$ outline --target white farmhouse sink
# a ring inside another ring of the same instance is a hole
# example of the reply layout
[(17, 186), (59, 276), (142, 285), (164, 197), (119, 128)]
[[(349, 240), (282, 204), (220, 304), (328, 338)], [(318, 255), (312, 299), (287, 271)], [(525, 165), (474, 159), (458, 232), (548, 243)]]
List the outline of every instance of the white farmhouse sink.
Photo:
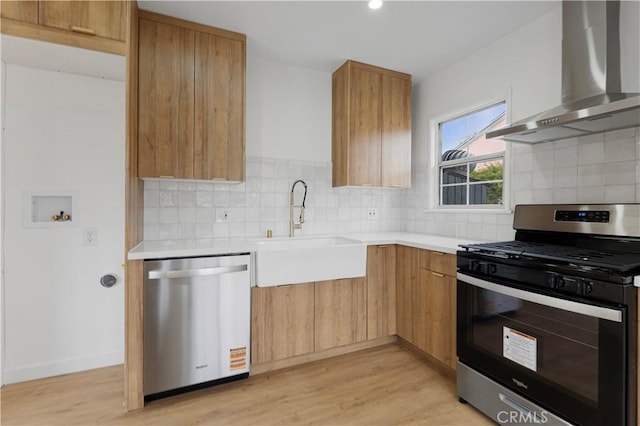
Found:
[(357, 277), (363, 277), (366, 272), (366, 245), (359, 241), (341, 237), (330, 237), (314, 238), (295, 237), (291, 238), (274, 238), (257, 240), (253, 241), (256, 246), (255, 282), (258, 287), (264, 287)]

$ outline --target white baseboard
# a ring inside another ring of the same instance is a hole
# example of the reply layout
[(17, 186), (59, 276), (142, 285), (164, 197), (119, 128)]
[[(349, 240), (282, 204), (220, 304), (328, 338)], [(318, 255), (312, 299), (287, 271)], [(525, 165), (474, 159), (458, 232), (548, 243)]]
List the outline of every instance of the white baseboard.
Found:
[(4, 369), (2, 373), (3, 384), (9, 384), (65, 374), (88, 370), (120, 364), (124, 363), (124, 353), (120, 351), (95, 355), (87, 357), (63, 360), (42, 364), (38, 364), (11, 369)]

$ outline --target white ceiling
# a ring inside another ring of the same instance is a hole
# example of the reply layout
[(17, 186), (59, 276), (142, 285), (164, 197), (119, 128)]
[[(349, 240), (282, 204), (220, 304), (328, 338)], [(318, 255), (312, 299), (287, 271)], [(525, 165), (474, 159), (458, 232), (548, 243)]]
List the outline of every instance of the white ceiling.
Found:
[(246, 34), (250, 53), (270, 59), (331, 73), (348, 58), (412, 74), (417, 82), (560, 6), (560, 1), (386, 1), (380, 10), (369, 10), (366, 1), (155, 1), (139, 0), (139, 8)]

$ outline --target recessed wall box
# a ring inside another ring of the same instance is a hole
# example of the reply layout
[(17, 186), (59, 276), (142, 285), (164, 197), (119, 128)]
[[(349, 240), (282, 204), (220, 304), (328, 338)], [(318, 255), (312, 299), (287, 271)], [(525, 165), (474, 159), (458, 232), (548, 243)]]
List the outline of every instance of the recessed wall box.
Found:
[(35, 223), (50, 222), (71, 222), (73, 219), (72, 204), (72, 196), (68, 195), (32, 195), (30, 202), (30, 214), (31, 222)]

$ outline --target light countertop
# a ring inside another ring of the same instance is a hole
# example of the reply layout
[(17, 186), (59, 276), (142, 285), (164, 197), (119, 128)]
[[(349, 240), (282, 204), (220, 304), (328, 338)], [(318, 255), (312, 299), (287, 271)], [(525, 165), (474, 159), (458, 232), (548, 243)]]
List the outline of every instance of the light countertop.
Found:
[[(144, 241), (128, 252), (128, 260), (136, 260), (219, 255), (224, 254), (250, 253), (258, 250), (258, 246), (250, 239), (190, 239), (182, 240)], [(476, 241), (408, 232), (377, 232), (373, 233), (362, 233), (346, 234), (341, 236), (360, 241), (367, 245), (395, 244), (455, 254), (459, 244), (481, 242)]]

